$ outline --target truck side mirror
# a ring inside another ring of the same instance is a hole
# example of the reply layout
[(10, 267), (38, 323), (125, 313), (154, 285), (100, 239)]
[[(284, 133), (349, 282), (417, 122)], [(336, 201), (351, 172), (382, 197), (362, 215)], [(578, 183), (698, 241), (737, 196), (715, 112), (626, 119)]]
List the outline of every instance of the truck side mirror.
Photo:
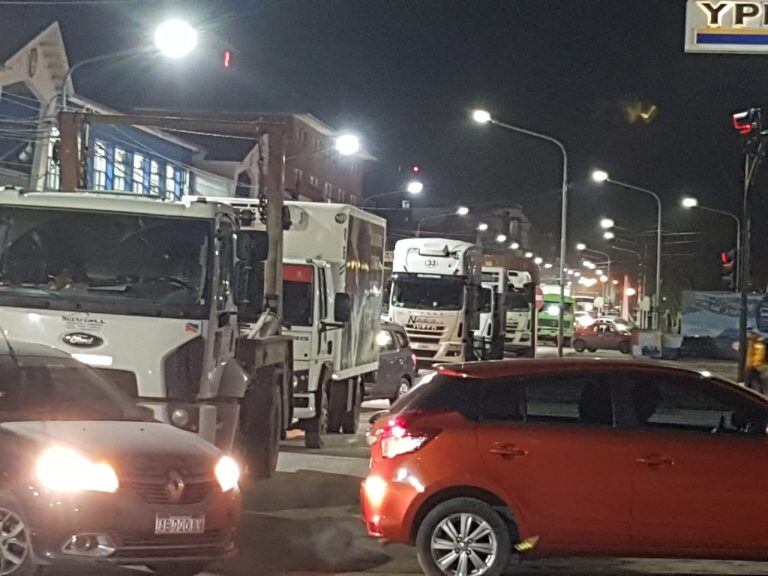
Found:
[(335, 321), (344, 323), (350, 321), (352, 313), (352, 307), (351, 296), (346, 293), (336, 293), (334, 303), (334, 317)]
[(485, 290), (478, 286), (466, 286), (466, 299), (468, 312), (479, 312), (483, 311), (484, 303), (484, 294)]

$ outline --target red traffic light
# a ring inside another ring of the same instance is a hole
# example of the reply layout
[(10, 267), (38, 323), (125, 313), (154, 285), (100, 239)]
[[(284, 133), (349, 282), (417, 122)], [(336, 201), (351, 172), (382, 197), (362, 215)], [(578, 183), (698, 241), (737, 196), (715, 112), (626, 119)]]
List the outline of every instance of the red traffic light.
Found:
[(722, 264), (725, 265), (729, 263), (731, 261), (730, 256), (728, 252), (723, 251), (720, 255), (721, 261)]
[(416, 173), (420, 172), (421, 168), (419, 165), (413, 165), (412, 168), (412, 172)]
[(733, 126), (741, 135), (749, 135), (753, 129), (753, 124), (751, 111), (743, 111), (745, 112), (734, 113), (732, 116)]

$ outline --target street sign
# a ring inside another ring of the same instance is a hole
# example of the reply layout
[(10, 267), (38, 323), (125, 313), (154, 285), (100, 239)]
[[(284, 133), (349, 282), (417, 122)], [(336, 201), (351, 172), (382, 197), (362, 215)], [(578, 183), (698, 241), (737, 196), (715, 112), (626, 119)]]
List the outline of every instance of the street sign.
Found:
[(685, 52), (704, 53), (727, 53), (760, 54), (768, 53), (768, 3), (753, 1), (714, 0), (688, 0), (686, 7), (685, 38)]
[(537, 285), (535, 289), (535, 300), (536, 310), (539, 311), (543, 308), (544, 302), (544, 294), (541, 288)]

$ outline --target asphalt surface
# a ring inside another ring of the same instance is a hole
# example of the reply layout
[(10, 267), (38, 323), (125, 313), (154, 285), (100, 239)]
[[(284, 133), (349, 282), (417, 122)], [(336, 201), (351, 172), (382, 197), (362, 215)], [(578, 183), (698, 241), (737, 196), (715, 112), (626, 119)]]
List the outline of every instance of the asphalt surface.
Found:
[[(385, 400), (365, 404), (361, 419), (361, 433), (354, 436), (334, 435), (323, 450), (305, 450), (300, 432), (283, 442), (277, 474), (271, 480), (244, 483), (245, 504), (238, 557), (211, 568), (210, 576), (251, 576), (265, 574), (299, 575), (318, 574), (371, 574), (386, 575), (421, 574), (413, 548), (401, 545), (382, 545), (366, 536), (358, 514), (359, 484), (367, 469), (368, 450), (363, 435), (368, 419), (373, 412), (389, 406)], [(510, 567), (509, 574), (534, 575), (606, 575), (623, 576), (641, 574), (666, 575), (699, 574), (768, 575), (768, 563), (715, 562), (628, 559), (563, 559), (557, 560), (515, 562)], [(724, 362), (680, 361), (681, 365), (731, 378), (735, 375), (735, 364)], [(553, 347), (540, 350), (542, 356), (556, 355)], [(600, 353), (601, 356), (619, 357), (619, 353)]]

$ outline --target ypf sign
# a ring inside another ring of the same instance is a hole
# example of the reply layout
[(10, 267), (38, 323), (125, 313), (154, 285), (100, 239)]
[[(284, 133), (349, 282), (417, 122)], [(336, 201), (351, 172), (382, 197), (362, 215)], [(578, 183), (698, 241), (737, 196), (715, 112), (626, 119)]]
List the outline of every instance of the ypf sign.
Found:
[(768, 53), (768, 3), (761, 1), (707, 0), (688, 0), (686, 8), (686, 29), (685, 52), (719, 53)]

